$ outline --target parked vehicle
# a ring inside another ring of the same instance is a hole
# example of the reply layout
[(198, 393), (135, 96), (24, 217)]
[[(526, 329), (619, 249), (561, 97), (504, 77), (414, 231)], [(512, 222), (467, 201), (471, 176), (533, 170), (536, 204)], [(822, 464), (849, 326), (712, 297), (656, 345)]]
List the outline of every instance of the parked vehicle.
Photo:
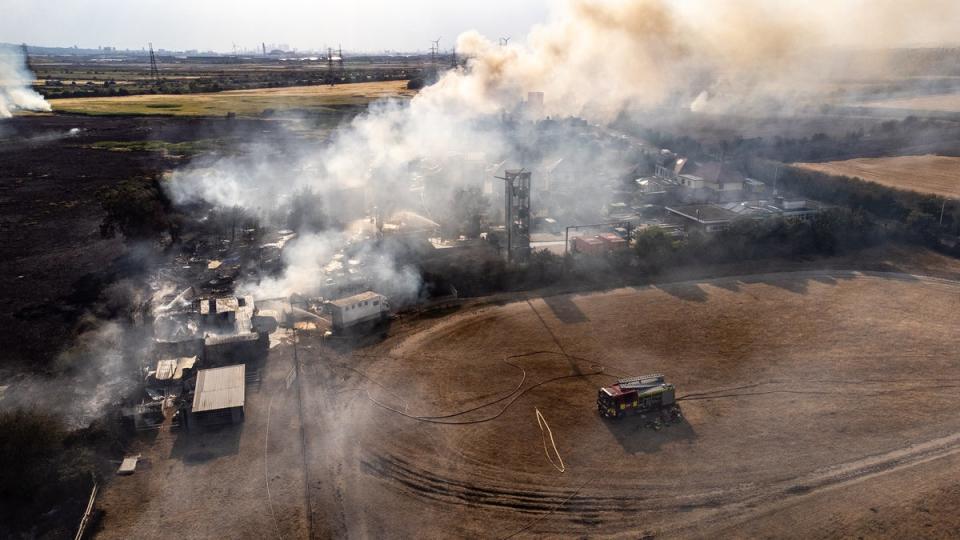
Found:
[(675, 389), (672, 384), (666, 383), (663, 375), (654, 374), (625, 379), (621, 379), (611, 386), (601, 388), (598, 393), (597, 406), (601, 415), (610, 418), (620, 418), (629, 412), (638, 413), (656, 411), (675, 404)]

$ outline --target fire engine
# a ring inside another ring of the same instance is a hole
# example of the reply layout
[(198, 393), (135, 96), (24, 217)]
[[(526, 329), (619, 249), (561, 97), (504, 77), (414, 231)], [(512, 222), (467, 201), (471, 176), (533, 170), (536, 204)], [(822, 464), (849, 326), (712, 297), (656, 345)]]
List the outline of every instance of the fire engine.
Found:
[(654, 411), (675, 405), (675, 389), (673, 385), (665, 382), (664, 376), (659, 374), (652, 374), (618, 380), (613, 386), (601, 388), (598, 393), (597, 406), (601, 415), (610, 418), (619, 418), (629, 412), (638, 413)]

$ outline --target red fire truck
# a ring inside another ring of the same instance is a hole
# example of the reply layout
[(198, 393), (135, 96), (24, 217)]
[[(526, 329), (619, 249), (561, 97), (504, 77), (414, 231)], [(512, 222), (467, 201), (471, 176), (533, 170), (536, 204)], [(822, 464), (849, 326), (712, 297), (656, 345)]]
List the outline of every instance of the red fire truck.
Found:
[(675, 405), (675, 389), (672, 384), (666, 383), (663, 375), (653, 374), (619, 380), (610, 387), (604, 387), (599, 390), (597, 402), (598, 410), (602, 416), (610, 418), (620, 418), (629, 412), (638, 413), (660, 410)]

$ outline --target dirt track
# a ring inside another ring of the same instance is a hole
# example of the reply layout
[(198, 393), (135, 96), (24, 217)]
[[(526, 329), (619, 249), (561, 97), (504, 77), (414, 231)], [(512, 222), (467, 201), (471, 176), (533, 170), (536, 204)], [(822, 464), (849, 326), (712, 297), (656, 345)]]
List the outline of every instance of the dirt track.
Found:
[[(913, 519), (915, 506), (930, 499), (945, 518), (931, 517), (930, 536), (956, 533), (947, 518), (960, 504), (960, 471), (940, 465), (957, 461), (960, 447), (960, 367), (956, 360), (960, 285), (893, 274), (793, 273), (558, 296), (463, 311), (446, 317), (395, 324), (385, 342), (348, 353), (334, 353), (313, 336), (300, 338), (304, 362), (314, 536), (419, 537), (539, 535), (640, 536), (825, 536), (866, 534), (896, 536), (888, 520)], [(678, 386), (686, 422), (655, 432), (639, 416), (615, 423), (598, 418), (595, 407), (596, 388), (618, 376), (661, 371)], [(561, 473), (549, 461), (534, 409), (548, 421), (567, 472)], [(493, 405), (433, 422), (478, 422), (461, 425), (429, 423), (398, 414), (440, 417), (506, 397)], [(578, 374), (538, 386), (544, 380)], [(877, 488), (887, 495), (879, 505)]]

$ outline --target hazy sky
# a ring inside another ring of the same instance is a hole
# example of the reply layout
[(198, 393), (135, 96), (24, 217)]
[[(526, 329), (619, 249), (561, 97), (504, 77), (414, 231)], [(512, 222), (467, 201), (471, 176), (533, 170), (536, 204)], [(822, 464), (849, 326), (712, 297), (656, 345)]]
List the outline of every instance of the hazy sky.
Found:
[(235, 43), (240, 47), (259, 47), (261, 42), (289, 45), (303, 50), (341, 43), (346, 50), (427, 50), (432, 39), (441, 38), (441, 48), (448, 49), (459, 33), (473, 28), (493, 38), (509, 35), (520, 37), (535, 23), (545, 20), (553, 0), (343, 0), (339, 2), (324, 0), (304, 1), (288, 0), (0, 0), (0, 41), (51, 46), (114, 46), (138, 49), (152, 41), (155, 47), (170, 49), (208, 49), (229, 52)]
[[(260, 43), (283, 44), (303, 50), (342, 44), (345, 50), (428, 50), (431, 40), (441, 37), (441, 48), (447, 51), (461, 32), (474, 29), (494, 40), (501, 36), (512, 36), (515, 43), (521, 41), (534, 24), (547, 21), (552, 8), (564, 3), (559, 0), (299, 0), (0, 0), (0, 42), (25, 42), (32, 45), (96, 47), (101, 46), (141, 49), (150, 41), (158, 48), (174, 50), (196, 49), (229, 52), (235, 43), (239, 48), (258, 48)], [(960, 0), (665, 0), (681, 18), (715, 17), (716, 6), (753, 4), (826, 30), (826, 38), (839, 44), (886, 45), (957, 43), (960, 25)]]

